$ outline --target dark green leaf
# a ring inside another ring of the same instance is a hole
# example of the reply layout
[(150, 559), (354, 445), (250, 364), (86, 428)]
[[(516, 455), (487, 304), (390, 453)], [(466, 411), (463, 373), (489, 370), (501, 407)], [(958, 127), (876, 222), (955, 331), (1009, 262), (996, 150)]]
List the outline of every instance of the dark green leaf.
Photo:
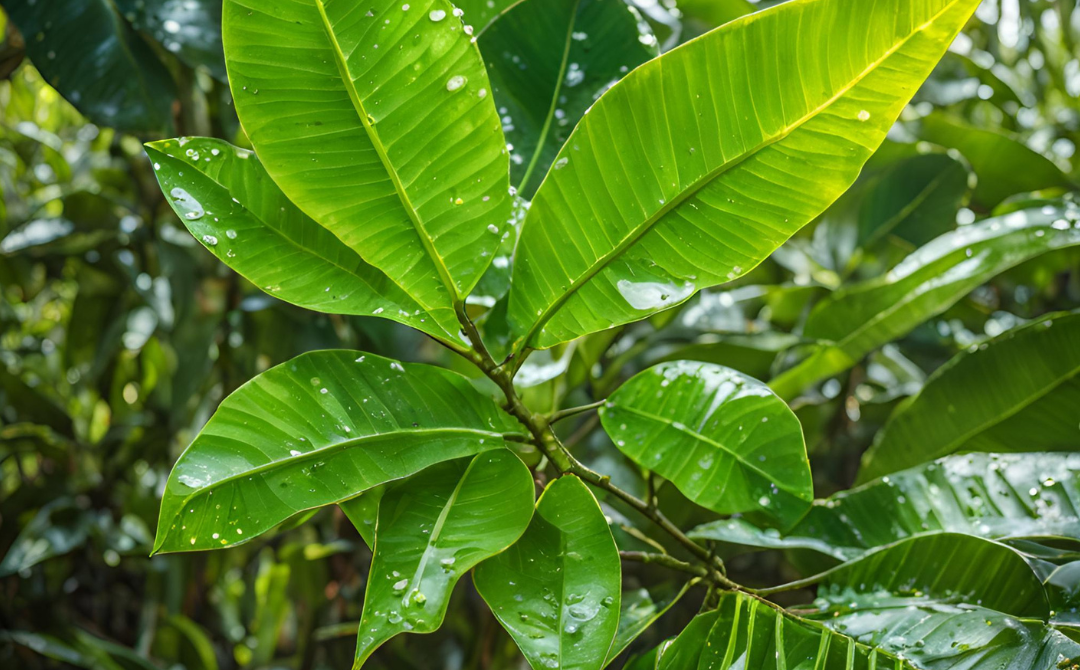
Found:
[(787, 405), (760, 382), (725, 367), (684, 361), (660, 364), (636, 376), (614, 393), (600, 412), (604, 427), (620, 450), (640, 465), (672, 481), (691, 501), (722, 514), (749, 513), (751, 518), (765, 519), (787, 528), (806, 512), (813, 498), (812, 480), (800, 424)]
[(615, 639), (619, 619), (621, 562), (602, 510), (589, 490), (577, 477), (563, 476), (550, 484), (536, 505), (536, 512), (527, 530), (520, 540), (506, 551), (480, 564), (473, 575), (476, 587), (499, 621), (514, 639), (534, 669), (600, 670)]
[(117, 5), (127, 18), (139, 29), (150, 35), (166, 49), (175, 54), (191, 67), (205, 66), (214, 77), (225, 82), (226, 72), (221, 35), (221, 0), (116, 0)]
[(681, 588), (666, 597), (658, 597), (645, 588), (622, 592), (618, 631), (607, 656), (605, 667), (613, 661), (650, 626), (680, 600), (691, 586), (691, 581), (685, 581)]
[(859, 477), (864, 481), (960, 451), (982, 451), (986, 452), (1074, 450), (1080, 446), (1080, 314), (1052, 315), (1013, 330), (969, 352), (961, 353), (930, 376), (922, 390), (894, 412), (869, 451), (864, 454)]

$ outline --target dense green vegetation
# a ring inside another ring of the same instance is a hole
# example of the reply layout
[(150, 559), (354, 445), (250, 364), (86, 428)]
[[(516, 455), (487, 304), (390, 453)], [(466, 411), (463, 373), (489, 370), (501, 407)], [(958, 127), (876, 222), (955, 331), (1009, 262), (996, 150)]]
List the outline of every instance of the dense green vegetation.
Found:
[(0, 0), (0, 667), (112, 670), (253, 668), (596, 669), (1070, 669), (1080, 666), (1080, 174), (1080, 11), (1075, 0), (520, 0), (85, 0)]

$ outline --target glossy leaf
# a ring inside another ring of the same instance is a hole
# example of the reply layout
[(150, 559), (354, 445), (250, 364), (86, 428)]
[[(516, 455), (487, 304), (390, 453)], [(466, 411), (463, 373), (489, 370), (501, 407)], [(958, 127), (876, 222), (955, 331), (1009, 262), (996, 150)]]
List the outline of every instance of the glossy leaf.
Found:
[(478, 393), (465, 378), (438, 368), (395, 361), (353, 351), (324, 351), (305, 354), (259, 375), (229, 396), (176, 463), (165, 487), (154, 552), (220, 548), (246, 541), (303, 510), (341, 502), (378, 485), (413, 474), (436, 463), (496, 449), (504, 444), (503, 434), (521, 434), (522, 429), (489, 398)]
[(385, 494), (387, 486), (380, 486), (364, 492), (360, 495), (339, 503), (339, 507), (361, 536), (362, 539), (369, 549), (373, 550), (375, 546), (375, 533), (381, 499)]
[(214, 77), (224, 81), (226, 74), (221, 35), (221, 0), (116, 0), (117, 6), (129, 21), (139, 29), (150, 35), (166, 49), (175, 54), (191, 67), (204, 66)]
[(977, 128), (943, 114), (934, 114), (922, 120), (920, 136), (929, 141), (959, 150), (971, 164), (979, 179), (974, 194), (975, 201), (988, 208), (992, 208), (1011, 195), (1069, 185), (1069, 179), (1053, 162), (1029, 148), (1018, 140), (995, 131)]
[(462, 11), (462, 19), (465, 24), (473, 27), (474, 33), (479, 34), (494, 20), (498, 18), (501, 14), (520, 2), (522, 0), (459, 0), (453, 4)]
[(769, 385), (782, 397), (790, 398), (817, 381), (844, 371), (873, 349), (905, 335), (920, 324), (949, 308), (978, 286), (1004, 271), (1053, 250), (1080, 245), (1080, 212), (1072, 203), (1020, 211), (962, 227), (939, 237), (910, 255), (884, 276), (855, 284), (836, 292), (815, 307), (804, 326), (804, 336), (825, 342), (805, 360), (774, 379)]
[(578, 478), (567, 475), (553, 481), (538, 501), (532, 521), (520, 540), (504, 552), (480, 564), (474, 572), (475, 586), (502, 625), (511, 635), (535, 670), (557, 667), (566, 670), (600, 670), (615, 639), (619, 618), (621, 564), (617, 549), (602, 511), (589, 489)]
[(922, 390), (894, 412), (872, 446), (863, 456), (860, 477), (863, 481), (960, 451), (984, 451), (988, 452), (1073, 450), (1080, 445), (1080, 425), (1077, 417), (1080, 404), (1080, 314), (1052, 315), (1013, 330), (969, 352), (961, 353), (931, 375)]
[(329, 313), (381, 316), (409, 325), (457, 347), (463, 346), (454, 334), (460, 329), (452, 309), (442, 309), (429, 313), (384, 274), (294, 206), (270, 178), (254, 153), (211, 138), (186, 138), (182, 140), (166, 140), (146, 145), (161, 187), (183, 224), (211, 253), (270, 295), (306, 308)]
[(441, 627), (451, 593), (458, 580), (475, 565), (514, 544), (528, 526), (534, 507), (534, 485), (530, 471), (510, 450), (500, 450), (435, 465), (390, 488), (380, 503), (374, 555), (367, 584), (354, 667), (359, 668), (377, 647), (400, 632), (429, 633)]
[(787, 528), (807, 511), (813, 498), (811, 473), (799, 421), (783, 401), (776, 397), (764, 384), (728, 368), (702, 363), (680, 361), (660, 364), (636, 376), (614, 392), (600, 412), (603, 426), (619, 449), (638, 464), (670, 480), (689, 500), (721, 514), (747, 513), (751, 518), (767, 520)]
[(510, 153), (512, 182), (523, 196), (531, 198), (575, 125), (601, 94), (628, 72), (659, 53), (651, 33), (640, 33), (637, 20), (623, 0), (525, 0), (508, 9), (479, 35), (479, 45), (484, 57), (508, 142), (513, 148)]
[[(601, 97), (571, 135), (534, 199), (519, 242), (512, 283), (509, 313), (518, 347), (546, 348), (591, 332), (640, 319), (686, 300), (697, 290), (737, 278), (752, 269), (849, 187), (915, 90), (978, 4), (977, 0), (889, 1), (859, 4), (843, 0), (796, 0), (741, 18), (673, 50), (633, 71)], [(835, 49), (822, 49), (818, 36), (828, 34)]]
[(744, 668), (748, 670), (779, 670), (811, 668), (818, 670), (912, 670), (913, 666), (895, 657), (867, 646), (818, 624), (800, 619), (787, 613), (768, 602), (739, 593), (729, 592), (722, 595), (717, 610), (699, 614), (673, 642), (660, 649), (656, 670), (706, 670), (712, 668)]
[[(173, 81), (168, 71), (149, 46), (124, 19), (110, 0), (88, 0), (72, 3), (30, 0), (9, 0), (4, 3), (4, 9), (26, 37), (26, 49), (35, 66), (54, 88), (94, 123), (130, 131), (161, 131), (171, 129), (171, 106), (175, 96)], [(110, 76), (98, 76), (102, 72), (108, 72)]]
[(1059, 537), (1080, 538), (1080, 454), (971, 454), (952, 456), (880, 479), (816, 502), (804, 519), (786, 534), (756, 527), (740, 519), (716, 521), (691, 530), (690, 537), (764, 548), (807, 548), (846, 561), (872, 549), (926, 533), (960, 533), (991, 539), (1048, 538)]
[(1047, 618), (1051, 609), (1041, 581), (1021, 554), (1008, 546), (973, 536), (943, 533), (911, 538), (873, 550), (828, 572), (818, 592), (831, 594), (843, 603), (844, 593), (891, 594), (921, 599), (925, 603), (976, 603), (988, 609), (1023, 618)]
[(937, 670), (1005, 670), (1015, 668), (1074, 668), (1072, 659), (1080, 658), (1080, 645), (1037, 621), (1023, 620), (977, 606), (926, 602), (921, 598), (874, 593), (862, 594), (847, 589), (824, 594), (817, 602), (821, 608), (817, 614), (822, 624), (889, 653), (901, 655), (915, 667)]
[(480, 54), (448, 0), (423, 0), (411, 3), (381, 0), (361, 6), (350, 0), (311, 0), (269, 4), (252, 0), (225, 0), (223, 23), (227, 63), (238, 116), (271, 177), (291, 200), (370, 263), (383, 271), (428, 310), (452, 309), (470, 291), (490, 263), (511, 215), (506, 146)]

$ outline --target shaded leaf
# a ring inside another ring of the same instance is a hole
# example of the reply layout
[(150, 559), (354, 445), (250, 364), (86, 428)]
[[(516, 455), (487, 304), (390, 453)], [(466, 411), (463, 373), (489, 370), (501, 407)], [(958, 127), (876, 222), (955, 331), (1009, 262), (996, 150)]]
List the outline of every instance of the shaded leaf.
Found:
[(849, 369), (861, 358), (877, 347), (904, 336), (917, 326), (955, 304), (974, 289), (1005, 270), (1053, 250), (1080, 245), (1080, 211), (1071, 201), (1056, 207), (1024, 210), (962, 227), (939, 237), (915, 252), (883, 276), (851, 285), (834, 293), (815, 307), (804, 326), (804, 336), (825, 342), (806, 359), (774, 379), (769, 385), (782, 397), (792, 398), (811, 384)]
[[(913, 5), (903, 0), (854, 4), (837, 0), (796, 0), (741, 18), (652, 60), (628, 75), (601, 97), (571, 135), (534, 199), (516, 253), (509, 311), (518, 347), (546, 348), (582, 335), (640, 319), (686, 300), (698, 289), (729, 281), (751, 270), (849, 187), (915, 90), (978, 4), (977, 0), (934, 0)], [(829, 34), (840, 48), (824, 50), (815, 35)]]
[(454, 334), (461, 328), (451, 308), (427, 312), (384, 274), (295, 207), (270, 178), (255, 154), (214, 138), (187, 138), (149, 143), (146, 148), (163, 192), (185, 226), (209, 251), (261, 289), (278, 298), (309, 309), (331, 313), (380, 316), (404, 323), (461, 349), (462, 344)]
[(110, 0), (89, 0), (73, 3), (61, 3), (31, 0), (8, 0), (3, 7), (26, 38), (26, 49), (35, 66), (54, 88), (94, 123), (130, 131), (162, 131), (171, 128), (171, 106), (175, 96), (174, 84), (168, 71), (151, 49), (127, 23)]
[(452, 590), (459, 579), (475, 565), (514, 544), (528, 526), (534, 507), (534, 486), (530, 472), (510, 450), (500, 450), (472, 457), (438, 464), (390, 488), (380, 503), (374, 555), (366, 590), (354, 667), (360, 667), (377, 647), (400, 632), (429, 633), (441, 627)]
[(479, 45), (484, 57), (508, 142), (513, 148), (510, 155), (512, 183), (523, 196), (531, 198), (572, 130), (587, 110), (601, 94), (628, 72), (658, 54), (655, 42), (643, 43), (636, 19), (623, 0), (525, 0), (510, 7), (479, 35)]
[(728, 368), (708, 364), (680, 361), (660, 364), (636, 376), (614, 392), (600, 412), (603, 426), (620, 450), (638, 464), (666, 478), (693, 502), (722, 514), (742, 513), (788, 527), (804, 514), (813, 499), (811, 474), (799, 421), (783, 401), (776, 397), (764, 384)]
[(246, 541), (303, 510), (341, 502), (375, 486), (416, 473), (433, 464), (501, 447), (504, 434), (521, 434), (522, 429), (489, 398), (478, 393), (463, 376), (426, 365), (405, 364), (371, 355), (348, 351), (324, 351), (305, 354), (259, 375), (229, 396), (173, 467), (163, 496), (154, 552), (218, 548)]
[(269, 4), (247, 0), (225, 0), (223, 23), (227, 62), (238, 115), (269, 174), (291, 200), (370, 263), (383, 271), (428, 310), (452, 309), (464, 299), (490, 263), (511, 215), (506, 145), (480, 54), (447, 0), (423, 0), (406, 4), (384, 0), (361, 6), (350, 0), (312, 0)]
[(356, 497), (339, 503), (340, 508), (356, 529), (369, 549), (374, 549), (376, 526), (381, 499), (385, 495), (386, 487), (381, 486), (369, 490)]
[(226, 72), (221, 35), (221, 0), (116, 0), (117, 6), (134, 26), (150, 35), (166, 49), (175, 54), (191, 67), (204, 66), (216, 78), (225, 82)]
[(988, 452), (1073, 450), (1080, 446), (1080, 427), (1077, 409), (1080, 405), (1080, 314), (1051, 315), (1008, 332), (972, 351), (959, 354), (931, 375), (921, 391), (897, 409), (879, 433), (873, 446), (863, 456), (859, 479), (864, 481), (960, 451), (983, 451)]
[(647, 589), (643, 588), (622, 592), (618, 630), (604, 664), (605, 667), (613, 661), (658, 619), (677, 603), (690, 588), (691, 582), (686, 580), (680, 589), (662, 597), (653, 594)]
[(553, 481), (538, 501), (532, 521), (520, 540), (504, 552), (480, 564), (473, 573), (476, 587), (502, 625), (511, 635), (535, 670), (557, 667), (567, 670), (598, 670), (603, 666), (616, 635), (619, 617), (621, 564), (617, 549), (602, 511), (589, 489), (575, 477), (568, 474)]

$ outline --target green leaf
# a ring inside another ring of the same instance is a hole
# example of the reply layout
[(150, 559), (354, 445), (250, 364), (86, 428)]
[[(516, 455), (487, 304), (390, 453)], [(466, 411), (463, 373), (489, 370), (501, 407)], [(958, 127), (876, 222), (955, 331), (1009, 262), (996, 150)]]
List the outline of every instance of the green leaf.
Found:
[(927, 604), (976, 603), (985, 608), (1018, 617), (1047, 619), (1050, 611), (1047, 595), (1039, 578), (1025, 559), (1019, 552), (1003, 544), (969, 535), (941, 533), (918, 537), (912, 537), (871, 551), (820, 576), (819, 597), (831, 597), (844, 604), (846, 595), (855, 592), (865, 594), (887, 594), (918, 599)]
[(1073, 659), (1080, 659), (1080, 646), (1061, 633), (1036, 621), (1022, 620), (978, 606), (925, 603), (924, 599), (883, 594), (861, 594), (847, 589), (822, 596), (818, 615), (824, 625), (891, 654), (901, 655), (915, 667), (947, 670), (1043, 668), (1050, 670), (1075, 667)]
[(800, 619), (765, 601), (740, 593), (728, 592), (721, 596), (718, 610), (698, 615), (677, 638), (659, 651), (656, 670), (680, 670), (720, 668), (742, 668), (758, 670), (804, 670), (913, 670), (913, 666), (895, 657), (867, 646), (816, 623)]
[[(916, 89), (979, 3), (975, 0), (852, 2), (845, 0), (794, 0), (736, 20), (639, 67), (602, 95), (572, 134), (532, 202), (515, 258), (509, 313), (518, 347), (546, 348), (591, 332), (638, 320), (688, 299), (697, 290), (739, 277), (752, 269), (847, 190)], [(830, 35), (831, 48), (823, 49), (819, 35)]]
[(970, 163), (979, 179), (974, 193), (974, 200), (987, 208), (992, 208), (1008, 197), (1020, 193), (1070, 185), (1069, 179), (1053, 162), (1029, 148), (1018, 140), (998, 132), (974, 127), (939, 112), (923, 119), (920, 137), (929, 141), (959, 150)]
[(621, 564), (616, 546), (603, 513), (589, 489), (573, 475), (567, 475), (553, 481), (538, 501), (532, 521), (520, 540), (504, 552), (480, 564), (474, 572), (475, 586), (500, 622), (518, 644), (531, 666), (536, 670), (558, 667), (567, 670), (600, 670), (616, 636), (619, 621)]
[(485, 60), (511, 151), (511, 178), (518, 191), (528, 199), (532, 196), (574, 127), (599, 96), (626, 73), (658, 54), (654, 38), (648, 45), (642, 42), (636, 18), (623, 0), (524, 0), (497, 17), (479, 36), (479, 45)]
[(604, 663), (604, 668), (613, 661), (650, 626), (680, 600), (692, 585), (692, 581), (685, 581), (680, 589), (665, 597), (657, 597), (647, 589), (643, 588), (622, 592), (618, 629), (614, 640)]
[(68, 553), (85, 544), (90, 533), (98, 522), (98, 516), (93, 510), (81, 509), (69, 498), (57, 498), (43, 506), (21, 530), (8, 549), (0, 564), (0, 577), (5, 577), (30, 568), (42, 562)]
[(503, 447), (505, 435), (523, 436), (523, 429), (490, 399), (478, 393), (464, 377), (435, 367), (404, 363), (354, 351), (321, 351), (302, 355), (254, 378), (223, 401), (221, 406), (174, 466), (164, 491), (154, 552), (211, 549), (247, 541), (301, 511), (344, 501), (383, 483), (408, 476), (436, 463)]
[(952, 306), (978, 286), (1008, 269), (1053, 250), (1080, 245), (1078, 210), (1071, 202), (1015, 212), (962, 227), (939, 237), (913, 253), (883, 276), (851, 285), (834, 293), (815, 307), (804, 326), (804, 336), (825, 342), (806, 359), (776, 378), (769, 384), (781, 397), (790, 399), (811, 384), (849, 369), (865, 355), (880, 346), (905, 335), (922, 323)]
[(356, 529), (369, 549), (373, 550), (375, 546), (375, 533), (381, 499), (385, 495), (386, 487), (382, 486), (368, 490), (356, 497), (339, 503), (340, 508)]
[(225, 0), (223, 23), (226, 57), (238, 115), (269, 174), (291, 200), (370, 263), (384, 272), (428, 311), (451, 309), (462, 301), (490, 263), (511, 215), (506, 145), (480, 53), (447, 0), (423, 0), (403, 5), (400, 1), (380, 0), (361, 6), (350, 0), (310, 0), (270, 4), (248, 0)]
[(1080, 538), (1080, 456), (1065, 454), (974, 454), (952, 456), (895, 474), (816, 502), (804, 519), (783, 536), (774, 530), (760, 529), (740, 519), (717, 521), (700, 526), (689, 533), (690, 537), (764, 548), (807, 548), (846, 561), (872, 549), (922, 534), (943, 532), (967, 534), (990, 539), (1047, 538), (1059, 537)]
[(801, 428), (793, 412), (763, 384), (734, 370), (710, 364), (681, 361), (660, 364), (635, 376), (615, 392), (600, 411), (603, 426), (620, 450), (638, 464), (665, 477), (693, 502), (721, 514), (744, 513), (788, 528), (806, 512), (813, 499), (812, 479)]
[(959, 451), (1022, 452), (1073, 450), (1080, 444), (1077, 409), (1080, 405), (1080, 314), (1051, 315), (1008, 332), (987, 343), (960, 354), (932, 374), (920, 392), (896, 409), (872, 446), (863, 456), (859, 479), (864, 481)]
[(5, 10), (24, 35), (28, 54), (46, 81), (94, 123), (129, 131), (166, 131), (172, 126), (171, 105), (176, 96), (173, 81), (168, 71), (149, 46), (127, 23), (110, 0), (89, 0), (73, 3), (27, 0), (11, 0), (4, 3)]
[(216, 79), (226, 81), (226, 73), (221, 34), (221, 0), (115, 0), (118, 8), (135, 27), (150, 35), (166, 49), (175, 54), (190, 67), (204, 66)]
[(474, 33), (479, 34), (494, 20), (509, 9), (518, 4), (522, 0), (458, 0), (452, 4), (462, 11), (462, 19), (465, 24), (471, 25), (474, 29)]
[(495, 555), (514, 543), (528, 527), (534, 504), (534, 486), (531, 473), (510, 450), (501, 450), (438, 464), (390, 488), (380, 504), (374, 556), (367, 585), (354, 667), (359, 668), (376, 648), (400, 632), (429, 633), (441, 627), (452, 590), (461, 576), (481, 561)]
[(294, 206), (270, 178), (256, 154), (214, 138), (187, 138), (150, 143), (145, 148), (154, 165), (156, 176), (167, 199), (188, 230), (213, 254), (268, 294), (305, 308), (331, 313), (380, 316), (412, 326), (458, 349), (463, 346), (455, 335), (460, 328), (452, 309), (445, 308), (429, 313), (384, 274)]

